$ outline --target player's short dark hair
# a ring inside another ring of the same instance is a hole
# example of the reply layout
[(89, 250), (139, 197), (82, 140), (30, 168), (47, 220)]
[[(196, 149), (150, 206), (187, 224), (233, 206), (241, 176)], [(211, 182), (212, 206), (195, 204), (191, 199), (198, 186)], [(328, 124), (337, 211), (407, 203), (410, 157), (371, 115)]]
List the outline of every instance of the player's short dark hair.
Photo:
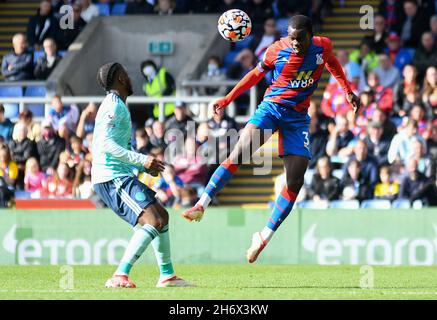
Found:
[(304, 15), (295, 15), (289, 19), (288, 26), (294, 29), (300, 30), (302, 29), (306, 29), (312, 36), (313, 34), (313, 28), (312, 23), (310, 18)]
[(0, 113), (4, 113), (5, 111), (3, 104), (0, 104)]
[(100, 68), (97, 75), (97, 80), (98, 82), (105, 91), (107, 91), (111, 90), (115, 82), (115, 80), (119, 72), (122, 68), (121, 64), (120, 64), (116, 62), (112, 62), (104, 65), (100, 67)]

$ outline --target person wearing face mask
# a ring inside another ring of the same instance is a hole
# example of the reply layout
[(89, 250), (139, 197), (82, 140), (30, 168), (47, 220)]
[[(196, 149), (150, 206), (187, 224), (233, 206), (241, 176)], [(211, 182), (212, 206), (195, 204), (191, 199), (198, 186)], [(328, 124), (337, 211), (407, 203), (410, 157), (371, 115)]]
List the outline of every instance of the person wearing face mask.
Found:
[(45, 119), (41, 125), (41, 138), (37, 144), (37, 149), (39, 156), (41, 169), (45, 172), (49, 167), (56, 168), (59, 162), (59, 157), (62, 151), (64, 151), (66, 146), (65, 140), (57, 135), (54, 130), (51, 123), (49, 119)]
[[(141, 72), (145, 79), (145, 82), (143, 86), (143, 90), (146, 96), (158, 98), (159, 97), (167, 96), (171, 96), (175, 95), (175, 81), (172, 75), (167, 71), (165, 67), (158, 68), (156, 64), (151, 60), (146, 60), (141, 65)], [(174, 103), (165, 103), (165, 116), (167, 117), (173, 114), (174, 108), (175, 107)], [(158, 119), (159, 113), (159, 104), (154, 104), (153, 109), (153, 116)]]
[[(215, 56), (210, 56), (208, 60), (207, 68), (201, 76), (200, 80), (207, 82), (213, 82), (222, 81), (226, 80), (226, 75), (220, 71), (220, 61), (219, 57)], [(221, 96), (225, 94), (227, 90), (226, 86), (215, 86), (213, 87), (200, 87), (199, 92), (202, 95), (219, 95)]]

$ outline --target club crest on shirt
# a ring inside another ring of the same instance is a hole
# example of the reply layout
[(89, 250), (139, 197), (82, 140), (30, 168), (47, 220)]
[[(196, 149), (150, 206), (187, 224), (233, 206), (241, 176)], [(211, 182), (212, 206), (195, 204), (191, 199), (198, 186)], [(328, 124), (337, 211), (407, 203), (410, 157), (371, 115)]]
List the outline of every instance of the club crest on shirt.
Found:
[(324, 62), (323, 58), (323, 54), (316, 54), (316, 64), (319, 65), (323, 64)]

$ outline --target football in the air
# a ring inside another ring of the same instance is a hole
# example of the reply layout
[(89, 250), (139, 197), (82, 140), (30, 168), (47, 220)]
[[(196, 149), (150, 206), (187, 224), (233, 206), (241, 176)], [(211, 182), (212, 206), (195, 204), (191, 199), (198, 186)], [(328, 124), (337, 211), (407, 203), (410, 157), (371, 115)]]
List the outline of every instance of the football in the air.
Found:
[(250, 33), (252, 28), (252, 24), (250, 18), (244, 11), (237, 9), (232, 9), (223, 13), (220, 17), (218, 21), (218, 30), (221, 36), (226, 40), (233, 42), (237, 42), (242, 40), (246, 38)]

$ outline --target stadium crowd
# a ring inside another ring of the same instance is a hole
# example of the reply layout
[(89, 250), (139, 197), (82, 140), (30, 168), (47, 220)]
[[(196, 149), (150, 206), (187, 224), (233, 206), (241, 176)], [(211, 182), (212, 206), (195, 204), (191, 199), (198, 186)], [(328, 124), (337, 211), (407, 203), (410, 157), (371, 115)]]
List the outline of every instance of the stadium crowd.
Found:
[[(320, 106), (313, 102), (309, 110), (311, 117), (310, 136), (313, 158), (310, 163), (310, 172), (314, 173), (299, 196), (301, 200), (398, 199), (421, 200), (428, 205), (437, 205), (437, 19), (434, 1), (401, 1), (381, 0), (373, 34), (363, 38), (358, 48), (351, 52), (338, 50), (337, 55), (356, 93), (361, 97), (362, 109), (356, 118), (336, 80), (331, 79), (325, 91)], [(4, 118), (4, 108), (0, 105), (0, 206), (9, 206), (15, 197), (45, 198), (71, 198), (94, 199), (90, 177), (92, 156), (91, 145), (97, 106), (91, 103), (87, 106), (63, 105), (61, 97), (53, 97), (48, 118), (36, 124), (29, 109), (22, 110), (16, 123)], [(251, 37), (225, 69), (219, 57), (211, 56), (201, 80), (240, 79), (261, 59), (267, 47), (286, 33), (287, 18), (296, 13), (309, 14), (318, 25), (331, 9), (330, 1), (209, 0), (205, 1), (134, 0), (127, 1), (126, 14), (162, 14), (222, 12), (230, 8), (240, 8), (248, 12), (255, 24)], [(57, 53), (57, 48), (65, 50), (92, 17), (99, 14), (97, 7), (89, 0), (65, 1), (42, 1), (38, 13), (29, 20), (27, 36), (19, 34), (13, 38), (13, 52), (3, 58), (2, 71), (6, 81), (45, 79), (61, 58)], [(227, 153), (226, 142), (222, 140), (230, 129), (239, 129), (238, 124), (223, 112), (207, 122), (195, 124), (195, 139), (187, 135), (184, 149), (159, 178), (140, 173), (140, 180), (157, 191), (157, 197), (168, 206), (189, 206), (194, 203), (216, 166), (204, 163), (199, 155), (206, 146), (209, 135), (217, 138), (219, 146)], [(165, 122), (156, 121), (156, 107), (144, 124), (137, 124), (132, 135), (132, 145), (135, 150), (163, 159), (168, 140), (164, 138), (169, 129), (178, 129), (186, 134), (188, 122), (193, 123), (188, 106), (181, 102), (171, 105)], [(160, 77), (168, 86), (159, 95), (175, 95), (174, 80), (169, 72), (160, 73), (161, 68), (148, 60), (140, 66), (145, 80), (144, 93), (149, 96), (153, 90), (153, 79)], [(62, 4), (73, 4), (76, 23), (79, 27), (70, 33), (56, 28), (59, 9)], [(200, 90), (197, 94), (224, 94), (227, 88), (211, 87)], [(242, 95), (237, 102), (240, 112), (244, 113), (249, 99), (249, 95)], [(45, 53), (33, 67), (33, 53), (43, 48)], [(267, 76), (264, 82), (260, 82), (258, 91), (262, 95), (269, 81)], [(114, 4), (118, 1), (102, 0), (97, 2)]]

